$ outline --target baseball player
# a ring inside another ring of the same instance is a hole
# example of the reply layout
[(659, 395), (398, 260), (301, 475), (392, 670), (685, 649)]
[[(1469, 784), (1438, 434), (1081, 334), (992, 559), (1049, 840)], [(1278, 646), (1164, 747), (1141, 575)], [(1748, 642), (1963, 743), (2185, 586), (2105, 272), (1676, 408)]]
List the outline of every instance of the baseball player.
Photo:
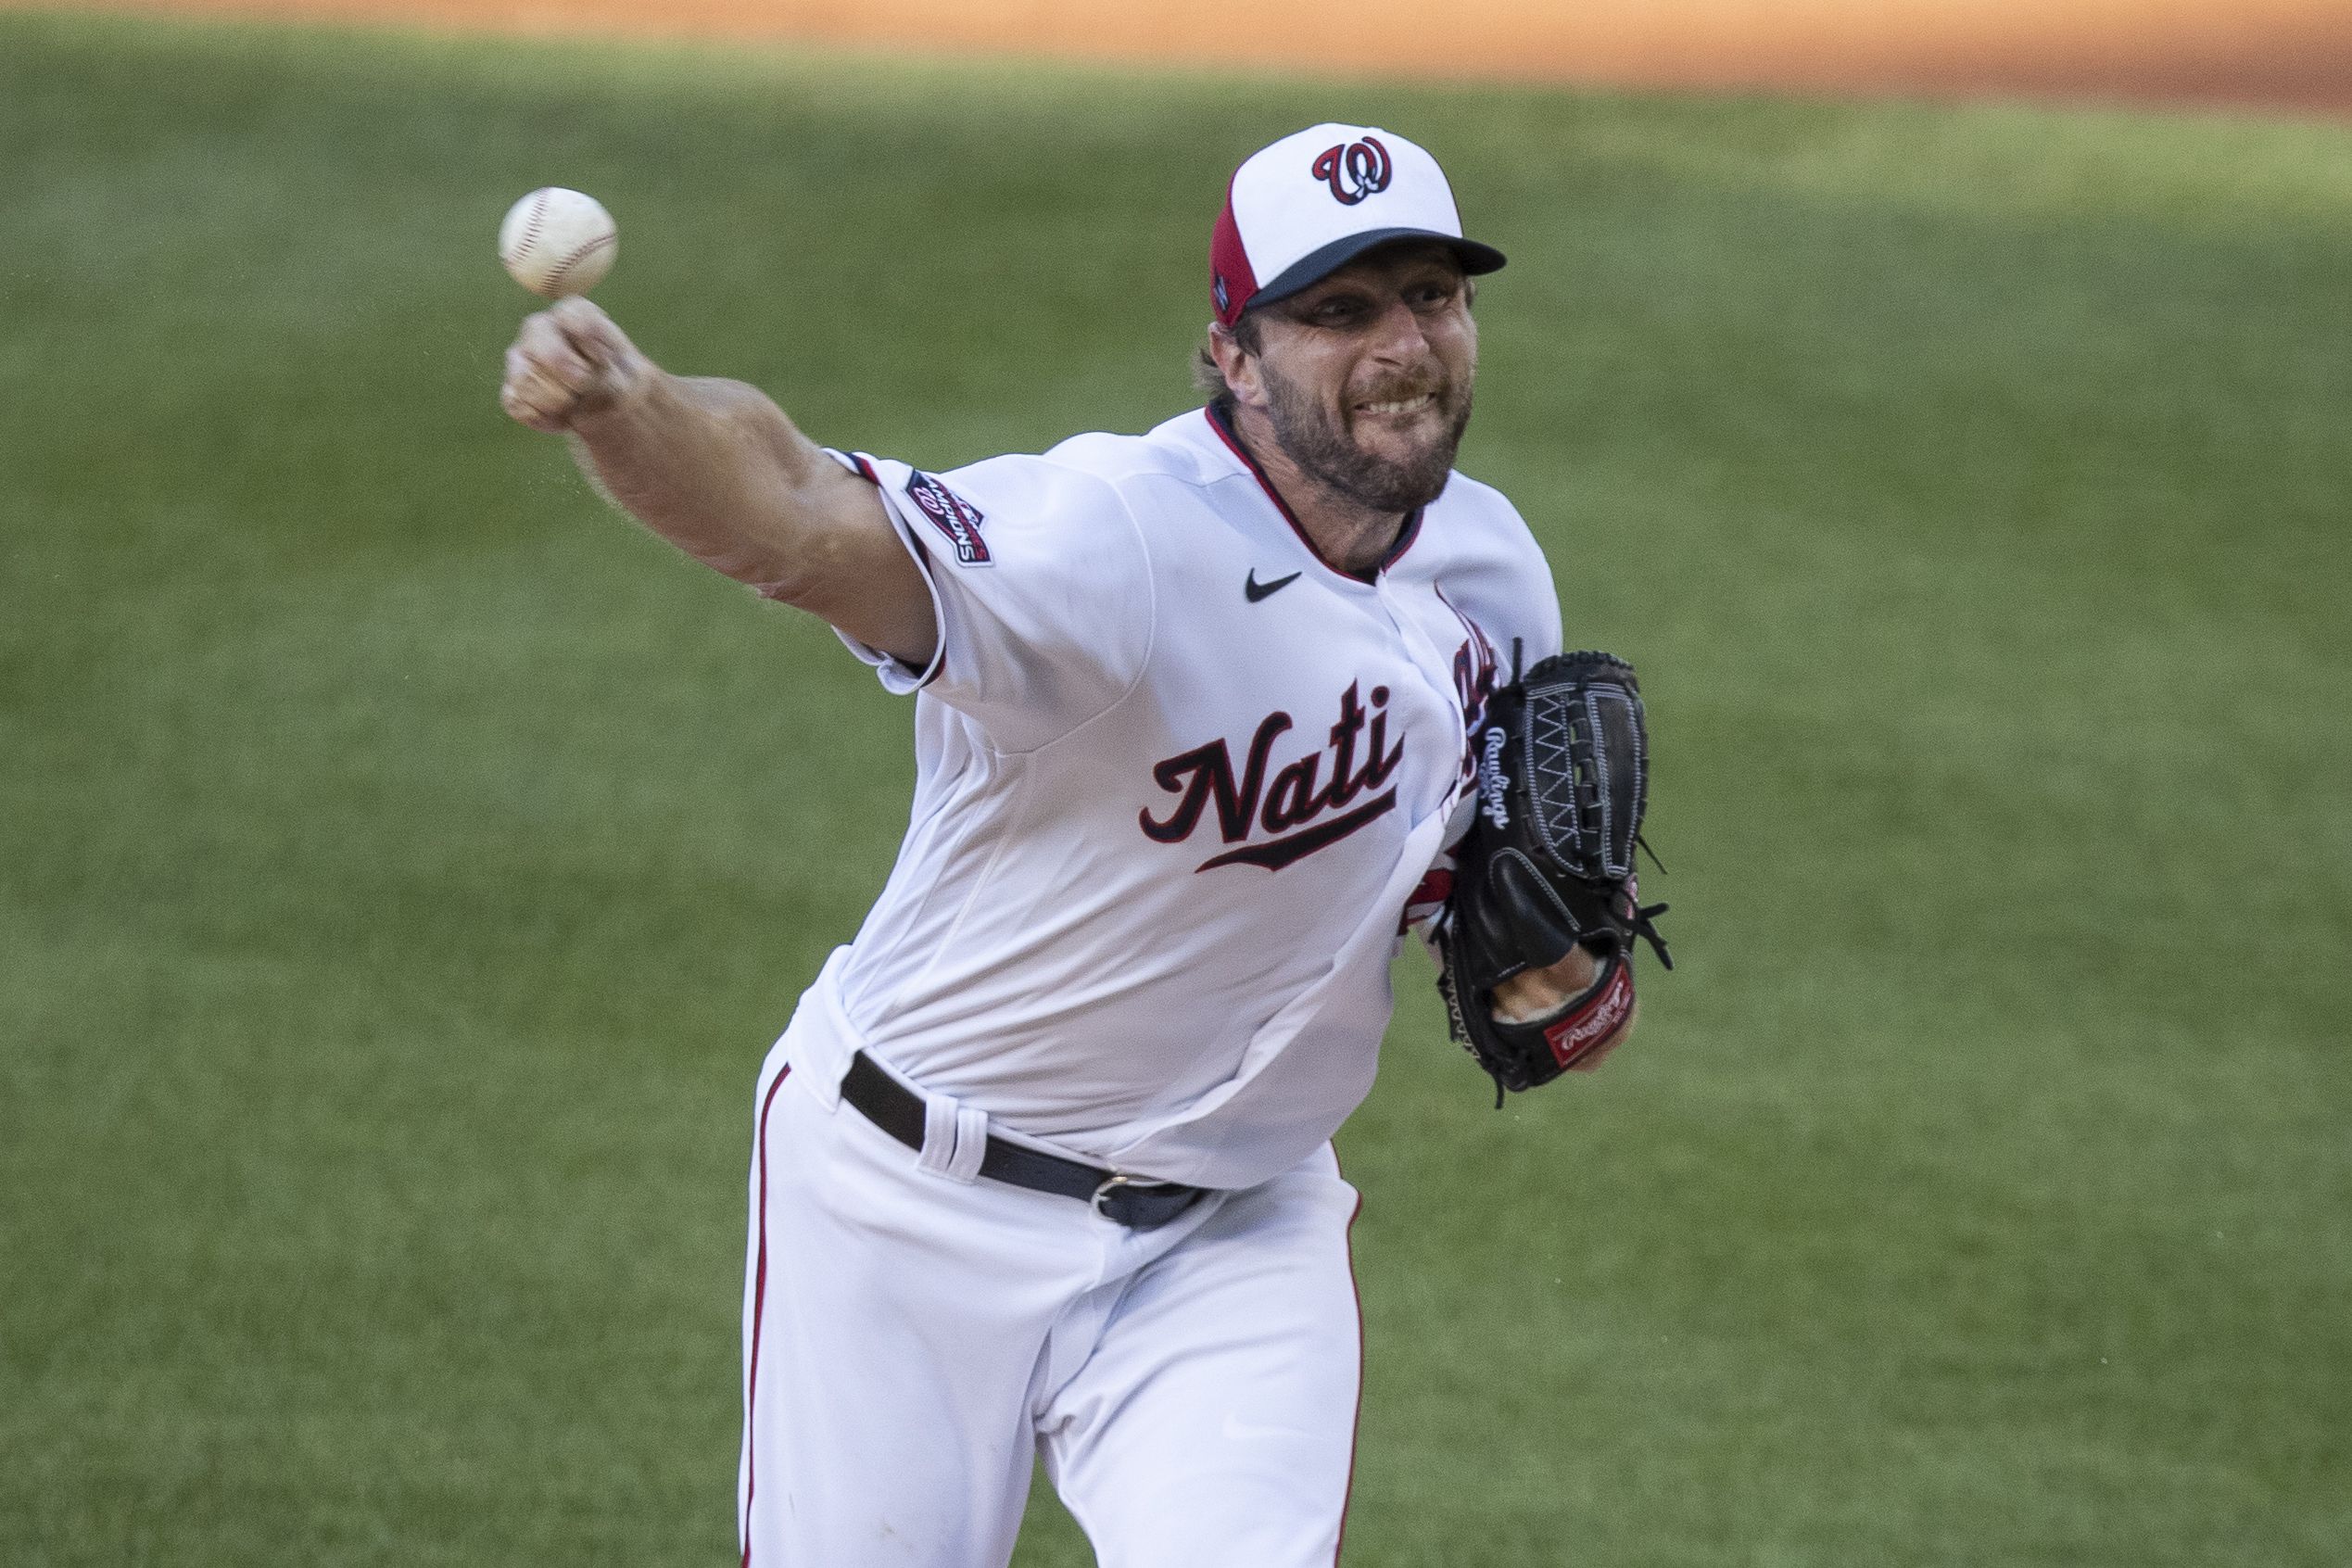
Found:
[[(528, 427), (569, 434), (584, 467), (642, 523), (727, 575), (823, 617), (891, 692), (913, 694), (918, 784), (897, 866), (855, 940), (833, 953), (767, 1057), (755, 1094), (743, 1333), (742, 1555), (757, 1568), (1000, 1568), (1009, 1558), (1036, 1458), (1110, 1568), (1305, 1568), (1335, 1561), (1351, 1474), (1362, 1339), (1347, 1241), (1359, 1198), (1337, 1170), (1329, 1139), (1368, 1091), (1391, 1004), (1387, 968), (1407, 920), (1443, 896), (1443, 854), (1470, 816), (1480, 710), (1514, 664), (1559, 651), (1560, 619), (1545, 559), (1507, 499), (1450, 468), (1473, 401), (1474, 279), (1505, 259), (1464, 235), (1447, 180), (1427, 151), (1383, 129), (1323, 123), (1272, 143), (1239, 166), (1211, 234), (1210, 401), (1139, 436), (1094, 434), (945, 473), (814, 445), (759, 391), (660, 371), (596, 307), (574, 298), (528, 320), (508, 356), (503, 406)], [(1547, 1018), (1595, 988), (1594, 959), (1580, 948), (1494, 991), (1509, 1018)]]

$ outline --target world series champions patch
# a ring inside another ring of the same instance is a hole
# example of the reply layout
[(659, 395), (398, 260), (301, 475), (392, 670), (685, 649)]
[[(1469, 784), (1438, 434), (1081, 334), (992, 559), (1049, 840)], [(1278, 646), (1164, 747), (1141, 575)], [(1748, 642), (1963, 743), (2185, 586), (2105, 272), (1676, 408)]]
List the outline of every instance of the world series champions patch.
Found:
[(966, 565), (992, 564), (992, 559), (980, 530), (984, 513), (930, 475), (917, 471), (906, 483), (906, 493), (929, 521), (950, 540), (959, 563)]

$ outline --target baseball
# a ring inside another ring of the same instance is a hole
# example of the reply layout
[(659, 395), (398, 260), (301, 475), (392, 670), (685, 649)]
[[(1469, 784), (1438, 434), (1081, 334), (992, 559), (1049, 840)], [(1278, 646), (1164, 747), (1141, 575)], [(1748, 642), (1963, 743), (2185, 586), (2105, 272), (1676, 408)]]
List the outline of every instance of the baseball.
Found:
[(575, 190), (545, 186), (522, 197), (507, 212), (499, 233), (499, 256), (507, 272), (528, 290), (551, 299), (585, 293), (607, 275), (617, 252), (617, 228), (607, 209), (594, 198)]

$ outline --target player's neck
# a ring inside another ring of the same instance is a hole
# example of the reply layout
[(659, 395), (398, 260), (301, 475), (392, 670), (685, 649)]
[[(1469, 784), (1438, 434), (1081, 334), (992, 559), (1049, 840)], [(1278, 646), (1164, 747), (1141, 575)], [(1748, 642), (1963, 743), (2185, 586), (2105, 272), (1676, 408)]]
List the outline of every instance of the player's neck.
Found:
[(1352, 575), (1368, 575), (1388, 558), (1410, 513), (1372, 509), (1336, 492), (1300, 467), (1276, 439), (1271, 422), (1259, 411), (1239, 404), (1230, 409), (1231, 430), (1326, 563)]

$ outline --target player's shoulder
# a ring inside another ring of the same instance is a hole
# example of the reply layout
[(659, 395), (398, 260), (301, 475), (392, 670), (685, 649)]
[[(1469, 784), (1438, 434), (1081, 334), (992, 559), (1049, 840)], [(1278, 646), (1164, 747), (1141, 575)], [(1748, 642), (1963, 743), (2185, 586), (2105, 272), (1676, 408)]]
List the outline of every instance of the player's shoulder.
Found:
[(1559, 612), (1555, 586), (1544, 550), (1512, 502), (1498, 489), (1455, 471), (1439, 499), (1425, 511), (1419, 535), (1399, 565), (1424, 575), (1454, 608), (1511, 635), (1526, 637), (1538, 645), (1556, 636)]
[(1424, 514), (1423, 530), (1434, 549), (1432, 553), (1461, 569), (1490, 563), (1518, 570), (1545, 563), (1542, 549), (1514, 504), (1501, 490), (1456, 470), (1450, 474), (1445, 489)]
[(1042, 454), (1005, 454), (942, 472), (937, 480), (959, 492), (989, 499), (1035, 519), (1074, 510), (1081, 514), (1116, 501), (1115, 489), (1104, 477), (1083, 466), (1061, 461), (1053, 453)]
[(1052, 534), (1072, 529), (1098, 530), (1120, 521), (1139, 534), (1166, 511), (1172, 497), (1232, 477), (1201, 449), (1200, 436), (1208, 428), (1198, 410), (1140, 435), (1092, 432), (1070, 436), (1040, 454), (1012, 454), (988, 459), (943, 473), (938, 481), (987, 512), (1002, 514), (1024, 530)]
[(932, 473), (917, 469), (906, 472), (904, 498), (918, 514), (949, 534), (961, 560), (970, 561), (973, 549), (987, 552), (997, 540), (1028, 553), (1136, 549), (1129, 510), (1116, 489), (1100, 475), (1044, 454), (1006, 454)]
[(1082, 469), (1039, 455), (1009, 454), (930, 471), (900, 461), (845, 454), (847, 460), (879, 487), (914, 544), (930, 559), (975, 573), (974, 582), (1004, 575), (1040, 580), (1091, 575), (1106, 582), (1131, 579), (1146, 568), (1149, 557), (1130, 510), (1112, 486)]
[(1451, 471), (1446, 487), (1435, 505), (1461, 514), (1494, 529), (1524, 531), (1525, 525), (1514, 503), (1499, 489), (1458, 469)]
[(1139, 435), (1123, 435), (1095, 432), (1073, 436), (1048, 450), (1044, 460), (1093, 474), (1124, 492), (1146, 481), (1171, 479), (1193, 485), (1206, 485), (1229, 475), (1229, 465), (1218, 460), (1204, 412), (1194, 409)]

